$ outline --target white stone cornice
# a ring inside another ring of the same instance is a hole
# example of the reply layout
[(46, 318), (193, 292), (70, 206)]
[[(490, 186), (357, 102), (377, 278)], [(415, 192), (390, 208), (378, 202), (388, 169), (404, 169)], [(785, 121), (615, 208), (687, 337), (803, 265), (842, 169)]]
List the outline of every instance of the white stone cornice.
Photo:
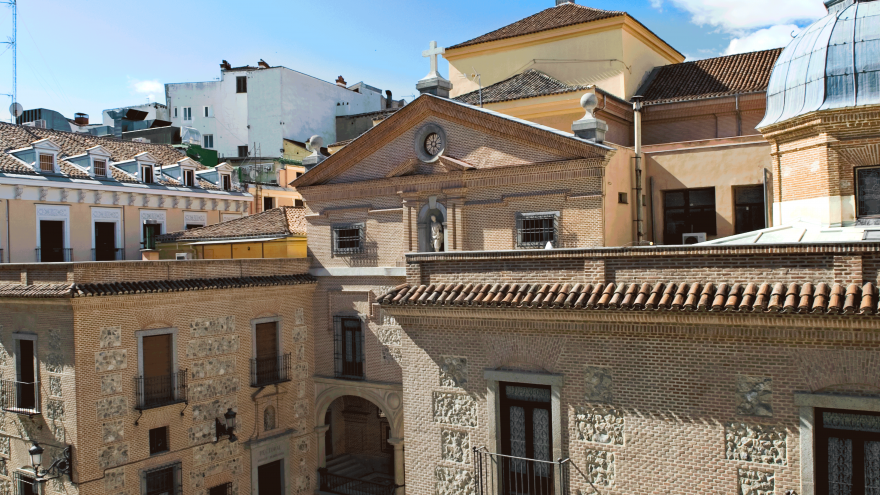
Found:
[(210, 191), (200, 192), (185, 188), (175, 188), (171, 187), (164, 189), (153, 188), (142, 184), (122, 183), (118, 185), (109, 185), (98, 181), (82, 179), (72, 179), (68, 182), (57, 182), (41, 176), (1, 176), (0, 185), (25, 186), (55, 188), (66, 188), (74, 190), (101, 190), (105, 192), (138, 193), (153, 195), (163, 195), (205, 199), (214, 199), (220, 197), (236, 201), (253, 201), (253, 196), (248, 193), (231, 193), (227, 191)]

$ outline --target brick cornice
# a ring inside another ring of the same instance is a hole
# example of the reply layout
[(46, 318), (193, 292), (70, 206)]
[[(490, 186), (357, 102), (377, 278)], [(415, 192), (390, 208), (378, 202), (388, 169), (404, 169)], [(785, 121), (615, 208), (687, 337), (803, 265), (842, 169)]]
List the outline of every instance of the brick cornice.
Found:
[(429, 95), (422, 95), (366, 133), (328, 158), (317, 167), (294, 181), (291, 186), (298, 188), (320, 184), (344, 172), (383, 147), (420, 121), (431, 115), (537, 149), (554, 154), (576, 158), (609, 159), (614, 150), (570, 136), (564, 135), (465, 105)]

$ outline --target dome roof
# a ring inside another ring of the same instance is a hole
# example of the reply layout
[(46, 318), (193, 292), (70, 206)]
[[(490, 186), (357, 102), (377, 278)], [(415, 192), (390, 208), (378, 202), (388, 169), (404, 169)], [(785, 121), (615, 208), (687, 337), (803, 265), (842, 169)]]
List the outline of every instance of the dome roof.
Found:
[(876, 104), (880, 103), (880, 1), (832, 1), (826, 2), (830, 13), (802, 31), (791, 41), (776, 61), (767, 90), (767, 107), (765, 116), (758, 128), (787, 120), (813, 111)]

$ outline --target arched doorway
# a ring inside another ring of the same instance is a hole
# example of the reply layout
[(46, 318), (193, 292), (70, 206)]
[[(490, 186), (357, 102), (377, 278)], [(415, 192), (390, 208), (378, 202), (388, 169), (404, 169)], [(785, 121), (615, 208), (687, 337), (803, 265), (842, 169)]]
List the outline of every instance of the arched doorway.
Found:
[(393, 386), (372, 386), (368, 383), (323, 383), (317, 382), (316, 430), (319, 448), (318, 461), (320, 490), (332, 493), (343, 493), (342, 488), (361, 483), (367, 492), (402, 494), (404, 482), (402, 404), (402, 390)]

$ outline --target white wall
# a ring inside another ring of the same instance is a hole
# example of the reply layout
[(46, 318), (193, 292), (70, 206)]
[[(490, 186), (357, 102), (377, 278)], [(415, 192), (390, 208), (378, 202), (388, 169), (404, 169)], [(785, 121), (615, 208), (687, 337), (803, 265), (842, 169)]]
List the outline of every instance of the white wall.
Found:
[[(214, 147), (222, 156), (233, 157), (238, 156), (237, 146), (247, 145), (252, 152), (256, 142), (263, 157), (283, 156), (283, 138), (304, 141), (315, 134), (322, 135), (326, 144), (336, 141), (335, 116), (379, 111), (382, 106), (381, 95), (371, 92), (361, 94), (292, 70), (280, 67), (260, 70), (221, 72), (222, 81), (191, 83), (166, 84), (166, 100), (173, 125), (194, 127), (202, 133), (214, 135)], [(248, 93), (236, 94), (237, 76), (248, 76)], [(193, 111), (193, 122), (183, 122), (182, 107), (191, 107)], [(213, 117), (204, 117), (202, 108), (207, 105), (213, 107)], [(178, 107), (178, 116), (174, 117), (174, 107)]]

